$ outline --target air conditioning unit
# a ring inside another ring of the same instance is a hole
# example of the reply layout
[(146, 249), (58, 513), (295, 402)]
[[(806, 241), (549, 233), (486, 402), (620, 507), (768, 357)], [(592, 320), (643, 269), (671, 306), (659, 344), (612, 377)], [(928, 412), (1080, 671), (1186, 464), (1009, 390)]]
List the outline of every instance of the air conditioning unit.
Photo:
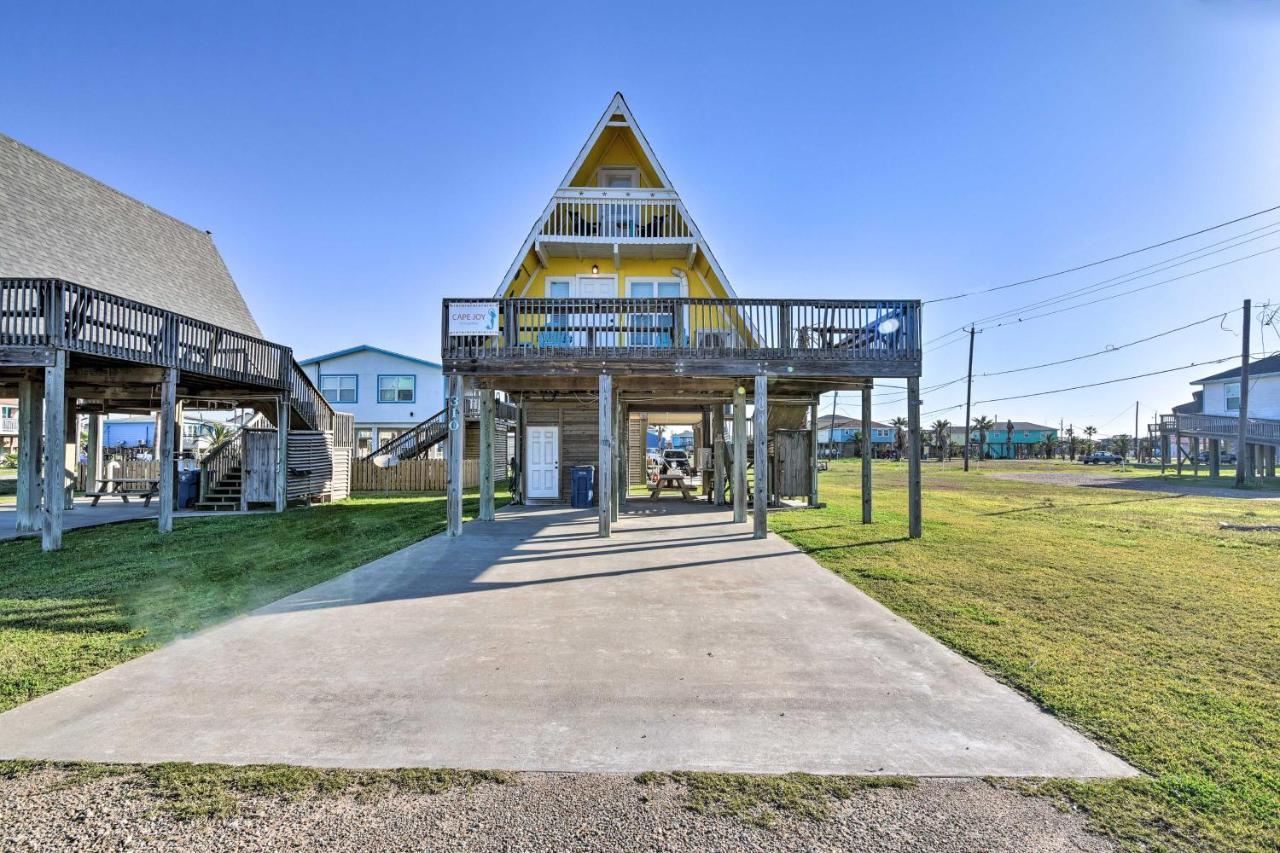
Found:
[(729, 330), (699, 329), (696, 333), (696, 349), (729, 349), (732, 345), (732, 334)]

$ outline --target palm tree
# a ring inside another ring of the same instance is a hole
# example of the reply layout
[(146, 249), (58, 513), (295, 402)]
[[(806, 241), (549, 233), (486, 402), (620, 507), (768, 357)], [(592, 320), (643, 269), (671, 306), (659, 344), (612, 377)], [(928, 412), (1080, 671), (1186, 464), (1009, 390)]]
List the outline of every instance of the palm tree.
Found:
[(905, 456), (905, 446), (906, 442), (905, 431), (908, 425), (908, 421), (905, 417), (899, 416), (891, 420), (890, 423), (895, 429), (895, 445), (900, 459)]
[(1075, 461), (1077, 446), (1077, 441), (1074, 434), (1074, 430), (1072, 426), (1068, 426), (1065, 431), (1067, 439), (1067, 448), (1071, 461)]
[(1085, 454), (1091, 453), (1094, 446), (1093, 435), (1094, 437), (1098, 431), (1096, 427), (1090, 426), (1086, 426), (1083, 431), (1084, 431), (1086, 437), (1084, 451)]
[(978, 455), (980, 459), (985, 456), (988, 432), (995, 428), (995, 421), (986, 416), (981, 415), (973, 419), (972, 429), (977, 430), (979, 435), (979, 453)]
[(950, 436), (951, 424), (949, 420), (939, 419), (932, 424), (931, 429), (935, 438), (935, 443), (939, 450), (939, 458), (944, 461), (949, 458), (950, 450)]
[(1123, 462), (1130, 448), (1131, 439), (1129, 435), (1125, 434), (1120, 434), (1112, 437), (1112, 443), (1116, 453), (1120, 456)]
[(1050, 432), (1046, 436), (1043, 441), (1043, 445), (1046, 459), (1052, 459), (1058, 445), (1058, 441), (1054, 433)]
[(1006, 424), (1006, 459), (1013, 459), (1013, 439), (1014, 425), (1012, 421), (1008, 420)]

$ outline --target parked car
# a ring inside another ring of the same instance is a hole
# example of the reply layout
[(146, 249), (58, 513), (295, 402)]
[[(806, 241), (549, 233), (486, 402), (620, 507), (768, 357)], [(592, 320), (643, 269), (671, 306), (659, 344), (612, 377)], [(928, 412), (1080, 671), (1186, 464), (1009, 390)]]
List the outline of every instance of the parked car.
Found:
[[(1237, 460), (1236, 454), (1228, 451), (1222, 451), (1219, 455), (1219, 462), (1224, 465), (1229, 464), (1235, 464)], [(1210, 455), (1209, 451), (1201, 451), (1198, 455), (1198, 459), (1201, 464), (1208, 464), (1210, 460)]]
[(1123, 461), (1121, 457), (1113, 453), (1105, 451), (1096, 451), (1082, 457), (1083, 464), (1119, 464)]
[(668, 469), (677, 470), (690, 477), (692, 473), (692, 467), (687, 452), (683, 450), (675, 449), (668, 449), (663, 452), (663, 463)]

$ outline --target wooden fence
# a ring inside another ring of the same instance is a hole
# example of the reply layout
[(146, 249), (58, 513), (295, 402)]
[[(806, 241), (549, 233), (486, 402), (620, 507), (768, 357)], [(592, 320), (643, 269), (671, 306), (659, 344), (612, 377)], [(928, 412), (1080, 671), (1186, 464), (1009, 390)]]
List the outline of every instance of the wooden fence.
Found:
[[(159, 475), (159, 463), (153, 460), (149, 461), (130, 459), (108, 461), (102, 475), (115, 478), (136, 479), (157, 479)], [(88, 465), (80, 462), (77, 466), (76, 489), (83, 491), (88, 490), (86, 482)], [(97, 483), (92, 485), (96, 489)]]
[[(443, 459), (424, 458), (404, 460), (394, 467), (380, 469), (367, 460), (353, 460), (351, 464), (351, 491), (443, 491), (447, 484), (447, 462)], [(463, 464), (464, 487), (471, 488), (479, 485), (479, 459), (464, 459)]]

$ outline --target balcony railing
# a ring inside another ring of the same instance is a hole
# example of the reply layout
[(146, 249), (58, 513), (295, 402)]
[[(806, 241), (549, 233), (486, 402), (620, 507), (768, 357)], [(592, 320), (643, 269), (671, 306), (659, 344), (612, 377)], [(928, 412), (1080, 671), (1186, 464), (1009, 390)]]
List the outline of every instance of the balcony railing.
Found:
[[(1239, 417), (1228, 415), (1194, 414), (1177, 414), (1176, 419), (1176, 428), (1178, 432), (1189, 435), (1202, 435), (1210, 437), (1233, 439), (1238, 438)], [(1280, 419), (1258, 419), (1250, 418), (1246, 425), (1246, 436), (1249, 441), (1266, 444), (1280, 444)]]
[[(919, 376), (921, 359), (921, 309), (918, 301), (790, 300), (667, 298), (595, 299), (573, 298), (516, 298), (491, 301), (445, 299), (443, 359), (448, 367), (469, 372), (551, 372), (572, 362), (615, 363), (664, 372), (732, 375), (761, 369), (807, 375), (874, 376)], [(485, 334), (474, 334), (468, 324), (489, 313), (494, 320)]]
[(291, 351), (286, 347), (133, 300), (58, 279), (30, 279), (0, 278), (0, 347), (49, 347), (165, 367), (283, 389), (288, 381), (282, 372), (291, 359)]
[(686, 217), (682, 203), (669, 191), (631, 190), (584, 190), (558, 191), (544, 217), (538, 238), (543, 242), (600, 243), (689, 243), (696, 239), (696, 233)]
[(14, 417), (4, 417), (0, 419), (0, 435), (14, 435), (18, 434), (18, 419)]

